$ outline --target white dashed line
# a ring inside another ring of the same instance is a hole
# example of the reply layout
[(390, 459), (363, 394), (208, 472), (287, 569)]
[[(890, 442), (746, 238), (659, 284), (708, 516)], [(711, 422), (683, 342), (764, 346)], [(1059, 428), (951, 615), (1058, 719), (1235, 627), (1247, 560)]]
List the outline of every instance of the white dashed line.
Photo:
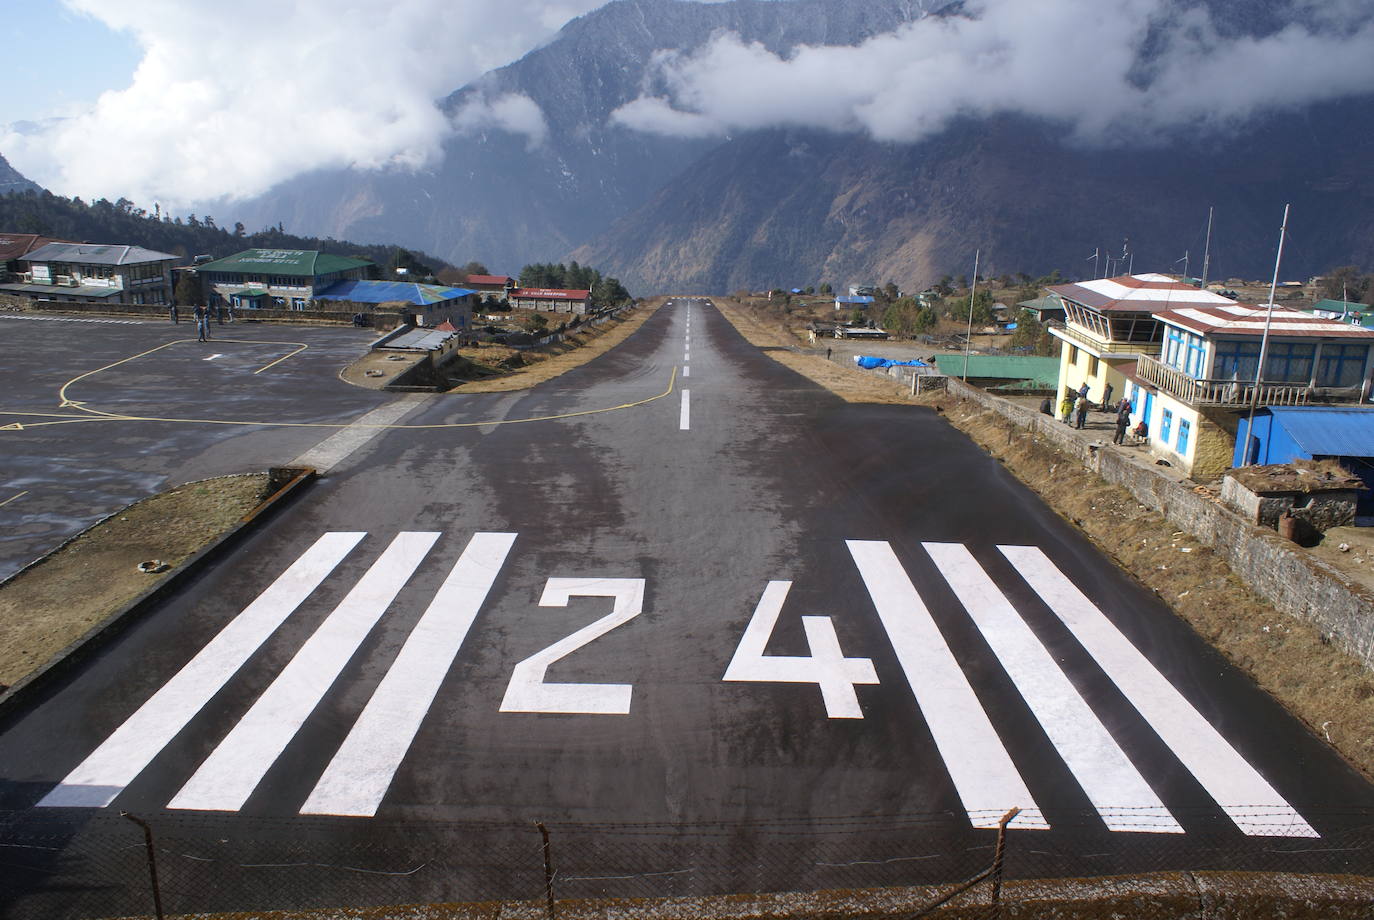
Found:
[(680, 430), (690, 430), (690, 390), (684, 389), (682, 392), (682, 397), (680, 415)]
[(682, 377), (685, 379), (690, 377), (690, 365), (684, 365)]

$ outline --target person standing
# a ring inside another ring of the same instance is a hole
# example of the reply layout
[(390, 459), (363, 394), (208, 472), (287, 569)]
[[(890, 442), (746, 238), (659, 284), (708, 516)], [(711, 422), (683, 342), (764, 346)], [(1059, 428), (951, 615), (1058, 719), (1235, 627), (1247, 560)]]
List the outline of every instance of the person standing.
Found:
[(1086, 395), (1081, 395), (1077, 402), (1075, 427), (1080, 430), (1084, 428), (1089, 409), (1089, 403)]
[(1115, 423), (1115, 432), (1113, 443), (1120, 445), (1124, 445), (1125, 436), (1129, 425), (1130, 413), (1130, 404), (1124, 397), (1117, 411)]
[(1070, 391), (1065, 393), (1060, 402), (1059, 410), (1061, 419), (1065, 424), (1069, 424), (1073, 409), (1074, 401)]
[(1105, 386), (1104, 393), (1101, 405), (1101, 410), (1105, 412), (1113, 410), (1112, 402), (1113, 388), (1112, 384), (1108, 383)]
[(179, 324), (179, 316), (177, 304), (172, 303), (169, 308), (170, 321), (174, 324)]
[(209, 327), (209, 312), (207, 306), (198, 303), (194, 309), (194, 315), (197, 326), (198, 341), (203, 342), (209, 341), (210, 336)]

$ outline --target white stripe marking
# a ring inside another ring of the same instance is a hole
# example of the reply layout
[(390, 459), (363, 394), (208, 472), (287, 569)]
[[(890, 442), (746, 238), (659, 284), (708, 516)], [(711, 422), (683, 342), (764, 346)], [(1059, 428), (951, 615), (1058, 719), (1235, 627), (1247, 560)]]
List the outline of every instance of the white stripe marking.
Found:
[(690, 365), (684, 365), (682, 377), (685, 379), (690, 378)]
[(995, 828), (1001, 816), (1015, 806), (1023, 810), (1012, 823), (1021, 828), (1047, 828), (1045, 820), (929, 612), (889, 544), (883, 541), (846, 541), (961, 800), (974, 827)]
[(1108, 827), (1116, 831), (1183, 833), (1181, 828), (1025, 622), (963, 544), (922, 543), (991, 648)]
[(516, 533), (476, 533), (427, 608), (301, 810), (302, 814), (374, 816), (508, 555)]
[(222, 353), (217, 353), (202, 359), (204, 361), (212, 361), (224, 356)]
[(196, 715), (293, 611), (303, 602), (366, 535), (359, 533), (326, 533), (133, 714), (38, 804), (53, 807), (106, 807)]
[(291, 465), (316, 468), (321, 474), (340, 464), (346, 458), (386, 431), (388, 426), (395, 424), (404, 416), (433, 397), (426, 394), (408, 394), (374, 409), (324, 440), (294, 460)]
[(690, 430), (690, 390), (683, 388), (680, 413), (680, 430)]
[(1256, 836), (1317, 837), (1316, 831), (1290, 806), (1074, 584), (1037, 547), (1000, 546), (1001, 552), (1082, 644), (1136, 709), (1244, 833)]
[(401, 532), (312, 636), (170, 802), (168, 808), (233, 811), (241, 807), (308, 717), (441, 534), (432, 532)]

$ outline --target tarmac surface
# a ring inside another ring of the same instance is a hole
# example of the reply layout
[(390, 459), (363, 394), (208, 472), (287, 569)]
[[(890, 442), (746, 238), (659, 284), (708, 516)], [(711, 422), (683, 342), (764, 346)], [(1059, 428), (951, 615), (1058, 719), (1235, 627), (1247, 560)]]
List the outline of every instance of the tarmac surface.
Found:
[[(697, 894), (954, 881), (981, 869), (1001, 815), (1020, 807), (1011, 829), (1037, 853), (1024, 873), (1078, 875), (1209, 867), (1371, 873), (1370, 849), (1340, 845), (1369, 825), (1374, 788), (977, 447), (926, 408), (849, 405), (777, 364), (743, 340), (707, 300), (677, 299), (611, 353), (527, 393), (426, 397), (336, 458), (330, 476), (0, 730), (0, 804), (9, 838), (50, 842), (0, 872), (23, 916), (96, 915), (138, 910), (137, 889), (102, 882), (96, 854), (121, 809), (176, 837), (180, 855), (218, 866), (213, 886), (185, 895), (184, 910), (535, 896), (539, 889), (537, 820), (553, 829), (568, 894)], [(75, 392), (86, 405), (127, 414), (253, 420), (268, 405), (293, 420), (355, 417), (384, 397), (299, 379), (266, 395), (181, 380), (213, 364), (194, 354), (127, 389)], [(104, 465), (94, 444), (70, 461), (168, 474), (173, 462), (126, 459), (125, 450), (166, 449), (207, 468), (253, 452), (302, 450), (320, 432), (243, 427), (216, 456), (220, 426), (127, 421)], [(388, 886), (354, 890), (320, 869), (295, 872), (288, 887), (264, 885), (261, 866), (360, 864), (365, 851)], [(263, 345), (233, 373), (237, 382), (275, 352)], [(51, 434), (24, 430), (25, 450), (39, 456)], [(56, 429), (74, 442), (106, 422)], [(74, 374), (47, 368), (55, 385)]]

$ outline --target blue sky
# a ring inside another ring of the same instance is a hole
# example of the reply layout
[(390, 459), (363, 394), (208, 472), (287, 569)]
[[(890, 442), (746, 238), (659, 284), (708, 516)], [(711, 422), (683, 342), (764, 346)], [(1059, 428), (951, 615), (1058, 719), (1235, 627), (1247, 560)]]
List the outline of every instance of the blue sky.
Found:
[(7, 29), (17, 40), (6, 42), (7, 74), (16, 77), (8, 93), (0, 123), (42, 119), (92, 105), (102, 91), (128, 87), (142, 52), (130, 34), (113, 30), (92, 17), (72, 12), (58, 0), (28, 0), (16, 3), (4, 12)]

